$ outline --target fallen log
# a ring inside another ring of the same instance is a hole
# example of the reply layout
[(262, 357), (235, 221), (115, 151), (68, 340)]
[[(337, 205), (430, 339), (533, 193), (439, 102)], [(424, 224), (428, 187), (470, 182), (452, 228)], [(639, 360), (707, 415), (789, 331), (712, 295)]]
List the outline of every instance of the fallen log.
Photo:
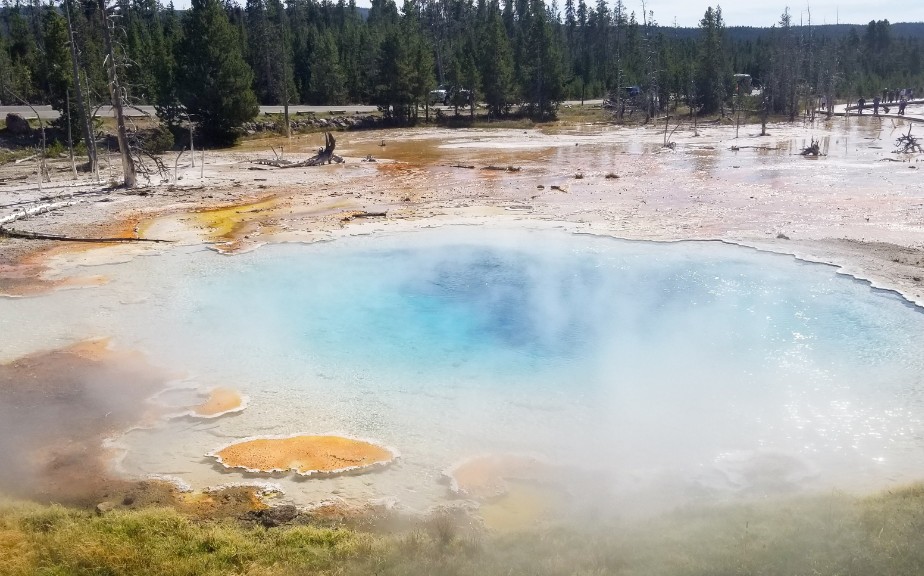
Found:
[(144, 242), (161, 243), (171, 243), (171, 240), (127, 237), (109, 237), (97, 238), (73, 237), (58, 235), (41, 234), (27, 231), (18, 231), (0, 226), (0, 237), (20, 239), (35, 240), (65, 241), (74, 242), (101, 243)]
[(273, 160), (258, 160), (254, 163), (277, 168), (295, 168), (317, 166), (325, 164), (336, 163), (343, 163), (345, 159), (333, 153), (337, 142), (331, 132), (325, 132), (325, 144), (324, 148), (320, 148), (315, 156), (299, 162), (293, 162), (288, 160), (277, 158)]
[(486, 170), (499, 171), (514, 172), (518, 172), (522, 169), (520, 167), (508, 166), (506, 167), (490, 165), (481, 169)]
[[(284, 160), (256, 160), (256, 164), (270, 166), (280, 168), (289, 166), (293, 164), (293, 161)], [(256, 169), (255, 167), (250, 169)]]
[(14, 164), (19, 164), (23, 162), (26, 162), (35, 158), (39, 155), (38, 154), (34, 154), (25, 158), (18, 159), (14, 161)]
[(355, 219), (369, 218), (380, 217), (387, 217), (387, 212), (377, 212), (357, 211), (346, 215), (340, 219), (340, 222), (343, 223), (351, 221)]

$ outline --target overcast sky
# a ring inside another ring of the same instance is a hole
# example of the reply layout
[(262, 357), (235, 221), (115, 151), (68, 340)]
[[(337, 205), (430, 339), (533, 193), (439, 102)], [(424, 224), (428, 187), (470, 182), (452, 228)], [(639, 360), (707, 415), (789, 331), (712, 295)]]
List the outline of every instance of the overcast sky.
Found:
[[(768, 27), (779, 21), (779, 17), (788, 4), (795, 24), (808, 21), (808, 7), (811, 6), (811, 19), (813, 24), (832, 24), (836, 23), (865, 24), (872, 20), (886, 19), (892, 22), (924, 22), (924, 0), (802, 0), (788, 3), (784, 0), (728, 0), (721, 2), (706, 0), (647, 0), (646, 7), (654, 12), (655, 20), (662, 26), (676, 25), (687, 27), (696, 27), (708, 6), (721, 5), (726, 26), (745, 26)], [(623, 0), (628, 11), (635, 11), (641, 21), (642, 0)], [(174, 0), (175, 8), (189, 8), (189, 0)], [(356, 0), (358, 6), (370, 7), (370, 0)], [(560, 10), (564, 8), (565, 0), (558, 0)], [(595, 5), (597, 0), (584, 0), (589, 5)], [(396, 0), (397, 6), (401, 7), (403, 0)], [(615, 0), (606, 0), (611, 8)], [(247, 0), (237, 0), (241, 5)]]
[[(663, 26), (673, 25), (675, 21), (679, 26), (696, 27), (708, 6), (721, 6), (726, 25), (767, 27), (777, 22), (784, 9), (789, 6), (794, 23), (798, 23), (801, 17), (807, 22), (807, 9), (811, 5), (811, 21), (818, 24), (833, 23), (865, 24), (872, 20), (886, 19), (892, 22), (924, 22), (924, 0), (804, 0), (788, 3), (784, 0), (728, 0), (721, 2), (706, 0), (647, 0), (646, 7), (654, 12), (655, 20)], [(623, 0), (628, 11), (635, 11), (641, 21), (642, 0)], [(370, 0), (356, 0), (359, 6), (370, 6)], [(559, 7), (563, 12), (565, 0), (558, 0)], [(584, 0), (589, 5), (595, 5), (597, 0)], [(400, 8), (404, 0), (395, 0)], [(616, 0), (606, 0), (611, 7)]]
[[(832, 24), (836, 23), (865, 24), (872, 20), (886, 19), (892, 22), (924, 22), (924, 0), (808, 0), (788, 3), (784, 0), (736, 0), (716, 3), (700, 0), (649, 0), (646, 4), (649, 10), (653, 10), (657, 22), (662, 25), (672, 25), (675, 19), (679, 26), (696, 26), (708, 6), (721, 5), (724, 19), (727, 26), (769, 26), (777, 22), (784, 9), (789, 6), (794, 23), (807, 22), (809, 6), (811, 10), (811, 20), (813, 24)], [(623, 0), (628, 8), (641, 15), (641, 0)]]

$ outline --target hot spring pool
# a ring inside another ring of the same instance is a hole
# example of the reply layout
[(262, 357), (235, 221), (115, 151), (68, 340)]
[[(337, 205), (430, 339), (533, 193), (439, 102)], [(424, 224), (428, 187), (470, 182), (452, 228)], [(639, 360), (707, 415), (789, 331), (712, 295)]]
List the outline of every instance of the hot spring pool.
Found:
[(246, 411), (213, 420), (175, 419), (128, 433), (120, 440), (128, 450), (120, 466), (129, 474), (167, 474), (199, 487), (248, 480), (252, 476), (220, 469), (203, 455), (238, 438), (261, 435), (337, 433), (380, 441), (401, 451), (399, 463), (379, 473), (319, 479), (273, 478), (296, 503), (389, 498), (417, 511), (450, 497), (440, 474), (454, 463), (480, 453), (533, 454), (594, 480), (595, 499), (658, 492), (706, 497), (840, 488), (864, 489), (924, 478), (924, 313), (900, 298), (837, 273), (834, 268), (718, 243), (645, 243), (549, 231), (456, 227), (343, 239), (310, 245), (274, 245), (228, 258), (199, 247), (176, 249), (93, 270), (113, 279), (107, 286), (0, 302), (2, 314), (31, 319), (27, 340), (58, 342), (111, 334), (117, 346), (143, 349), (154, 363), (186, 372), (184, 384), (233, 387), (251, 397)]

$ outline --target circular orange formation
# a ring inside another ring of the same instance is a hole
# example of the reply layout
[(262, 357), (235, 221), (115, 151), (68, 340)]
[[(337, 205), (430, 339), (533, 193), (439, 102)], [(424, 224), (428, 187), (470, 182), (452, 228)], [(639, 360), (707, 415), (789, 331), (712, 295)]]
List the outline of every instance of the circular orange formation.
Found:
[(492, 454), (469, 459), (455, 466), (445, 474), (450, 478), (452, 491), (477, 499), (488, 499), (506, 494), (508, 490), (507, 480), (542, 481), (550, 472), (548, 465), (533, 457), (519, 455), (499, 454)]
[(241, 410), (244, 406), (244, 398), (238, 391), (227, 388), (223, 388), (219, 387), (211, 390), (207, 399), (201, 404), (193, 408), (193, 415), (201, 417), (216, 417), (227, 413)]
[(300, 435), (280, 438), (257, 438), (229, 445), (211, 454), (221, 463), (228, 468), (241, 468), (249, 471), (266, 473), (292, 470), (301, 475), (328, 474), (338, 474), (391, 463), (398, 455), (392, 450), (366, 441), (337, 436)]

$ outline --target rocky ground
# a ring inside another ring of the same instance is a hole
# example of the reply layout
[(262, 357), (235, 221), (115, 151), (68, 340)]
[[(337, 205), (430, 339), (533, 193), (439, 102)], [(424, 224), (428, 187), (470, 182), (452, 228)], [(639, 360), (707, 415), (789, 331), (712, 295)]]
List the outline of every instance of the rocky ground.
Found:
[[(892, 154), (894, 138), (908, 129), (903, 120), (837, 118), (812, 125), (772, 125), (768, 137), (758, 137), (759, 126), (736, 127), (727, 125), (684, 126), (679, 129), (570, 126), (525, 130), (381, 130), (338, 133), (338, 151), (347, 159), (344, 164), (297, 168), (273, 168), (256, 162), (281, 158), (297, 161), (312, 156), (324, 142), (321, 134), (255, 139), (229, 150), (196, 152), (195, 167), (190, 154), (164, 156), (165, 173), (142, 176), (135, 190), (120, 190), (117, 157), (103, 157), (100, 183), (81, 173), (76, 180), (66, 159), (51, 162), (51, 180), (39, 188), (36, 161), (9, 163), (0, 168), (0, 221), (18, 231), (88, 237), (139, 236), (192, 242), (207, 241), (228, 252), (274, 241), (309, 241), (355, 231), (461, 221), (522, 224), (561, 222), (572, 228), (621, 237), (657, 240), (713, 239), (749, 245), (843, 266), (847, 271), (924, 303), (924, 197), (921, 156)], [(5, 238), (0, 246), (0, 291), (22, 294), (41, 284), (41, 250), (71, 250), (84, 245)], [(806, 159), (797, 153), (813, 139), (820, 140), (823, 157)], [(229, 207), (226, 211), (202, 212), (215, 207)]]
[[(104, 154), (99, 181), (87, 173), (74, 176), (69, 159), (51, 160), (47, 179), (41, 179), (35, 158), (0, 165), (0, 224), (17, 232), (85, 238), (157, 239), (180, 243), (207, 243), (224, 253), (253, 249), (266, 242), (307, 242), (347, 235), (456, 223), (520, 226), (553, 226), (581, 232), (657, 241), (712, 240), (736, 243), (841, 266), (844, 271), (924, 304), (924, 155), (894, 154), (894, 140), (909, 129), (908, 120), (866, 117), (770, 126), (769, 136), (759, 137), (760, 126), (718, 124), (642, 127), (599, 125), (564, 125), (530, 129), (433, 129), (373, 130), (335, 133), (344, 163), (312, 167), (278, 168), (259, 163), (268, 160), (304, 160), (323, 146), (323, 134), (250, 139), (234, 149), (164, 155), (166, 171), (141, 175), (137, 189), (121, 189), (118, 156)], [(103, 244), (0, 237), (0, 294), (20, 297), (73, 284), (61, 262), (72, 268), (99, 256)], [(47, 452), (66, 465), (113, 430), (88, 425), (85, 438), (76, 438), (63, 453), (52, 440), (32, 452)], [(2, 366), (10, 380), (19, 371), (40, 369), (30, 358)], [(823, 155), (809, 159), (798, 154), (816, 140)], [(98, 482), (73, 499), (100, 499)], [(67, 363), (87, 362), (70, 356), (54, 357)], [(117, 414), (124, 420), (135, 413), (127, 407)], [(82, 399), (90, 388), (71, 391)], [(0, 362), (17, 357), (0, 354)], [(35, 404), (35, 397), (17, 399)]]

